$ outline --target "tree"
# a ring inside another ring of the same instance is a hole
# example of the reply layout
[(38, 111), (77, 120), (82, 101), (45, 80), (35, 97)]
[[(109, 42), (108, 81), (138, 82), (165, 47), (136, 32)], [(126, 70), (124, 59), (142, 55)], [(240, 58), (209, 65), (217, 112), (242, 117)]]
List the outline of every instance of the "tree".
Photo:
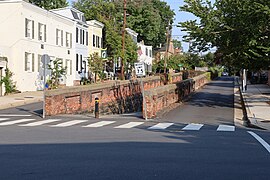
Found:
[(177, 48), (182, 49), (182, 45), (181, 41), (174, 39), (172, 40), (174, 48)]
[(180, 10), (192, 13), (199, 18), (199, 21), (195, 20), (180, 23), (180, 26), (189, 33), (184, 39), (192, 44), (191, 49), (194, 51), (206, 51), (213, 47), (216, 47), (222, 63), (230, 67), (255, 69), (254, 70), (270, 65), (270, 42), (269, 38), (270, 30), (270, 0), (255, 0), (251, 1), (233, 0), (216, 0), (216, 2), (212, 4), (209, 0), (185, 0), (185, 5), (179, 8)]
[(58, 59), (58, 58), (54, 60), (53, 59), (52, 64), (48, 64), (48, 69), (51, 70), (51, 76), (49, 82), (49, 86), (53, 89), (58, 88), (59, 84), (59, 79), (64, 76), (66, 75), (66, 67), (63, 67), (63, 63), (62, 59)]
[(104, 79), (104, 62), (102, 58), (97, 54), (99, 53), (93, 53), (95, 54), (90, 54), (90, 58), (88, 60), (88, 66), (89, 72), (93, 72), (95, 75), (95, 83), (97, 80), (97, 76), (98, 74), (101, 79)]
[(29, 2), (38, 6), (47, 10), (55, 9), (59, 8), (66, 7), (68, 6), (68, 2), (65, 0), (29, 0)]
[(5, 95), (11, 93), (16, 92), (16, 86), (12, 79), (13, 73), (8, 69), (10, 68), (6, 68), (5, 72), (5, 76), (0, 79), (0, 85), (1, 87), (3, 83), (5, 87)]

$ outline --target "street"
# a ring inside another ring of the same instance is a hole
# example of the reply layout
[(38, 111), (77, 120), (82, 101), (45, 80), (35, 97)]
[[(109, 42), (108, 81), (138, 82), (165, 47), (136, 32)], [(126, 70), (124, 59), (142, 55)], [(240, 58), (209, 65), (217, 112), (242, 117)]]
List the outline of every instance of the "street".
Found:
[(249, 128), (235, 124), (234, 105), (234, 92), (233, 77), (223, 77), (217, 80), (213, 81), (197, 92), (186, 102), (161, 117), (147, 121), (135, 116), (104, 116), (99, 119), (84, 115), (70, 115), (41, 118), (42, 110), (42, 104), (38, 103), (4, 110), (0, 110), (0, 179), (115, 179), (148, 179), (227, 179), (269, 179), (270, 155), (270, 137), (268, 131)]

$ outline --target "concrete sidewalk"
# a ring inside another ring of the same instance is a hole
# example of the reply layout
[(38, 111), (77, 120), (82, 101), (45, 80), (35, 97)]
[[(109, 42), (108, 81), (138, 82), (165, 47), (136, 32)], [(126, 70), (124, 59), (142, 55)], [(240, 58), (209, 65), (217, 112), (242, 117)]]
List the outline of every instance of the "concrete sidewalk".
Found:
[(242, 92), (243, 97), (246, 108), (248, 119), (249, 120), (251, 125), (259, 127), (265, 129), (270, 130), (270, 86), (269, 86), (265, 84), (248, 84), (247, 86), (247, 90), (246, 92)]
[(15, 107), (23, 105), (32, 103), (39, 102), (43, 101), (43, 91), (34, 91), (32, 92), (26, 92), (14, 94), (9, 95), (5, 96), (0, 96), (0, 109), (5, 109), (13, 107)]

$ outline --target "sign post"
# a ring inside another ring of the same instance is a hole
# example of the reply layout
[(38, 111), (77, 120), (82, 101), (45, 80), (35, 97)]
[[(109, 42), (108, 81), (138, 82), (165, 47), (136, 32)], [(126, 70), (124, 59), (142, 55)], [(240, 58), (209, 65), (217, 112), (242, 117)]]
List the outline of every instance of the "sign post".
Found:
[(147, 107), (144, 93), (144, 85), (142, 81), (142, 76), (145, 76), (145, 67), (144, 63), (140, 63), (142, 62), (138, 63), (134, 63), (135, 71), (136, 75), (140, 77), (140, 81), (142, 94), (144, 110), (145, 116), (145, 120), (147, 120), (147, 110), (146, 105)]
[(46, 77), (47, 75), (51, 75), (51, 70), (48, 69), (48, 66), (50, 62), (50, 58), (47, 54), (43, 54), (45, 55), (42, 55), (41, 60), (42, 64), (41, 67), (43, 68), (40, 68), (40, 75), (43, 75), (43, 82), (44, 80), (43, 84), (44, 82), (43, 89), (43, 118), (45, 118), (46, 111), (45, 108), (46, 108), (45, 105), (45, 97), (46, 81)]

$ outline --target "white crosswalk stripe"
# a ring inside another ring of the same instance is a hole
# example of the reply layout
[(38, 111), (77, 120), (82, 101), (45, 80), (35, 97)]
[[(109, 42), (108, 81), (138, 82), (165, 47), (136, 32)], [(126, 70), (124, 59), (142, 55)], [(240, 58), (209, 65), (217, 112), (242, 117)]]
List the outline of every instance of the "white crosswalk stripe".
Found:
[(35, 122), (30, 123), (26, 124), (18, 125), (21, 126), (27, 126), (31, 127), (36, 126), (47, 124), (54, 122), (60, 121), (62, 119), (50, 119), (46, 120)]
[(0, 123), (0, 126), (14, 125), (15, 124), (26, 122), (30, 121), (34, 121), (36, 119), (22, 119), (18, 120), (10, 121)]
[(235, 126), (227, 125), (219, 125), (218, 129), (216, 130), (219, 131), (231, 131), (229, 132), (235, 131)]
[(122, 129), (128, 128), (132, 128), (138, 126), (142, 124), (144, 124), (144, 122), (131, 122), (127, 123), (113, 128), (124, 128)]
[(33, 115), (27, 115), (13, 114), (0, 114), (0, 117), (29, 117)]
[(11, 119), (9, 118), (0, 118), (0, 121), (5, 121)]
[(51, 127), (66, 127), (74, 125), (88, 121), (86, 120), (72, 120), (74, 121), (70, 121), (58, 124), (54, 125), (51, 125)]
[(183, 130), (190, 130), (197, 131), (201, 129), (203, 125), (204, 124), (198, 124), (193, 123), (189, 124), (182, 129)]
[(168, 128), (168, 127), (173, 125), (175, 123), (159, 123), (153, 126), (148, 128), (148, 129), (155, 130), (160, 130)]
[(82, 127), (100, 127), (114, 123), (116, 121), (101, 121), (96, 123), (95, 123), (84, 126)]

